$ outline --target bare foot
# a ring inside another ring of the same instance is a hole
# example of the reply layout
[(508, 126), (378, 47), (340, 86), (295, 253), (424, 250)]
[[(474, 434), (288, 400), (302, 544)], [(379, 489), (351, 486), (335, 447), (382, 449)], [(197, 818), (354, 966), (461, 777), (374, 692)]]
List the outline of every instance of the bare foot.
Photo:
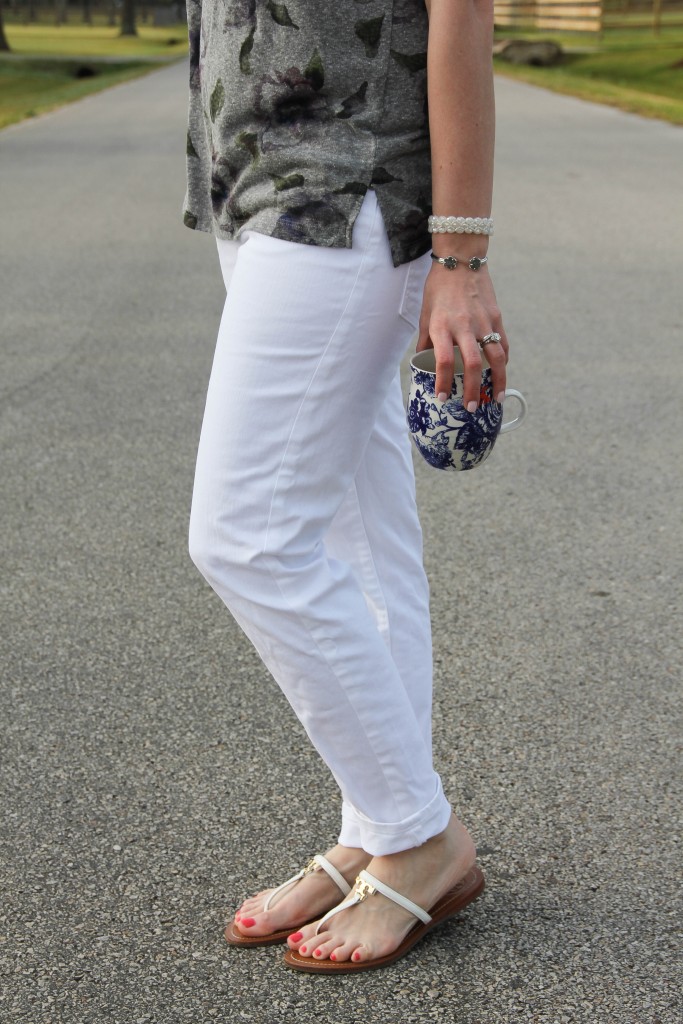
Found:
[[(264, 936), (283, 929), (295, 928), (322, 915), (340, 902), (343, 896), (339, 888), (326, 872), (321, 869), (305, 876), (276, 897), (267, 911), (263, 909), (267, 898), (274, 889), (265, 890), (246, 900), (235, 914), (234, 928), (242, 934), (253, 937)], [(371, 859), (363, 850), (337, 845), (324, 855), (352, 886), (360, 870), (366, 868)]]
[[(332, 917), (317, 936), (315, 923), (303, 927), (288, 939), (288, 947), (303, 956), (319, 960), (330, 959), (336, 962), (351, 960), (355, 962), (381, 957), (393, 952), (416, 922), (415, 917), (378, 892), (364, 901)], [(463, 824), (453, 815), (446, 830), (419, 847), (396, 854), (372, 858), (367, 868), (370, 873), (427, 911), (465, 876), (475, 862), (476, 851), (473, 841)]]

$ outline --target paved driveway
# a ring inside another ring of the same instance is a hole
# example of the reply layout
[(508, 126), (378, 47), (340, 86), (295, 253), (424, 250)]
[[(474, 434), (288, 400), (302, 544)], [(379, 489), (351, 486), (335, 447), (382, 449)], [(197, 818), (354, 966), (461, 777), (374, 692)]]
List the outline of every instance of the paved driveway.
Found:
[(335, 791), (259, 661), (189, 561), (185, 545), (194, 456), (223, 293), (214, 241), (182, 226), (187, 70), (185, 61), (0, 133), (2, 336), (3, 679), (0, 748), (0, 1019), (38, 1024), (130, 1024), (427, 1022), (671, 1023), (678, 1018), (673, 938), (680, 848), (674, 785), (680, 724), (683, 415), (681, 129), (497, 79), (498, 141), (491, 270), (513, 347), (510, 381), (528, 394), (529, 425), (502, 440), (486, 467), (461, 477), (417, 467), (434, 609), (436, 669), (435, 755), (447, 789), (476, 836), (489, 883), (484, 899), (392, 969), (348, 979), (308, 978), (283, 969), (279, 950), (229, 951), (220, 935), (226, 907), (253, 889), (286, 877), (335, 836)]

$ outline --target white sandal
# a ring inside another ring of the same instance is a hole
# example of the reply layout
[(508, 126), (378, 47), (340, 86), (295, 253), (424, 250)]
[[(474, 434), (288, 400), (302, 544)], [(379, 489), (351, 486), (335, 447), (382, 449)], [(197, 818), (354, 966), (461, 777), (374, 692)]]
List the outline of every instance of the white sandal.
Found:
[[(315, 871), (322, 870), (333, 880), (344, 896), (348, 895), (352, 888), (346, 881), (342, 875), (327, 858), (318, 854), (302, 869), (296, 874), (270, 892), (263, 906), (264, 911), (269, 910), (275, 898), (288, 888)], [(263, 936), (250, 936), (236, 929), (234, 917), (228, 924), (224, 934), (227, 941), (230, 945), (248, 947), (270, 945), (284, 941), (291, 933), (294, 926)], [(314, 918), (304, 924), (312, 923), (317, 918)]]
[(337, 974), (371, 969), (391, 964), (403, 956), (426, 934), (440, 923), (456, 914), (476, 898), (484, 888), (485, 880), (482, 872), (476, 864), (459, 883), (436, 902), (429, 913), (366, 871), (361, 871), (356, 881), (351, 899), (343, 902), (323, 916), (318, 923), (315, 934), (319, 934), (323, 924), (336, 914), (357, 904), (379, 892), (415, 916), (419, 922), (408, 933), (393, 953), (381, 957), (363, 961), (333, 961), (329, 959), (317, 960), (312, 957), (303, 957), (295, 950), (287, 950), (284, 959), (286, 964), (295, 969), (312, 973)]

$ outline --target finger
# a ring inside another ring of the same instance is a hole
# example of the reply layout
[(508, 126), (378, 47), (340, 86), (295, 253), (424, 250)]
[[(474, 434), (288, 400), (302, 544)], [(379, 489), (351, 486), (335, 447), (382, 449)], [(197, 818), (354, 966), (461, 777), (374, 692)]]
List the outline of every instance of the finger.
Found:
[(421, 316), (419, 326), (418, 341), (416, 347), (416, 352), (420, 352), (432, 347), (432, 343), (429, 333), (429, 318), (427, 317)]
[(431, 339), (435, 354), (436, 367), (435, 394), (439, 400), (443, 401), (451, 395), (454, 375), (454, 345), (449, 331), (443, 331), (431, 336)]
[(471, 412), (475, 410), (479, 404), (481, 389), (482, 357), (478, 343), (473, 333), (461, 334), (457, 339), (457, 343), (460, 350), (464, 366), (464, 379), (463, 402), (466, 409)]
[(492, 386), (492, 390), (494, 399), (499, 402), (503, 402), (506, 385), (506, 357), (501, 338), (501, 343), (489, 343), (484, 348), (484, 355), (486, 360), (491, 368)]
[[(502, 316), (496, 306), (491, 312), (491, 323), (490, 332), (496, 332), (501, 335), (501, 340), (500, 345), (503, 350), (506, 364), (509, 357), (509, 345), (507, 335), (503, 325)], [(488, 333), (488, 330), (483, 333)]]
[(499, 332), (501, 335), (501, 346), (503, 350), (506, 364), (508, 363), (509, 359), (509, 343), (506, 335), (503, 329)]

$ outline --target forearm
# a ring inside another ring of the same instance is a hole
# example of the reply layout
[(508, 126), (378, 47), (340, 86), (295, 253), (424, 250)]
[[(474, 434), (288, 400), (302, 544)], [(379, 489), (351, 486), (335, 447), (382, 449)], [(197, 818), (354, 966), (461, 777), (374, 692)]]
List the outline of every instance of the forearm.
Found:
[[(428, 49), (428, 86), (432, 163), (433, 213), (437, 215), (475, 216), (486, 217), (491, 215), (495, 124), (492, 60), (493, 0), (425, 0), (430, 17)], [(439, 255), (484, 255), (487, 250), (488, 237), (477, 235), (434, 234), (433, 249)]]

